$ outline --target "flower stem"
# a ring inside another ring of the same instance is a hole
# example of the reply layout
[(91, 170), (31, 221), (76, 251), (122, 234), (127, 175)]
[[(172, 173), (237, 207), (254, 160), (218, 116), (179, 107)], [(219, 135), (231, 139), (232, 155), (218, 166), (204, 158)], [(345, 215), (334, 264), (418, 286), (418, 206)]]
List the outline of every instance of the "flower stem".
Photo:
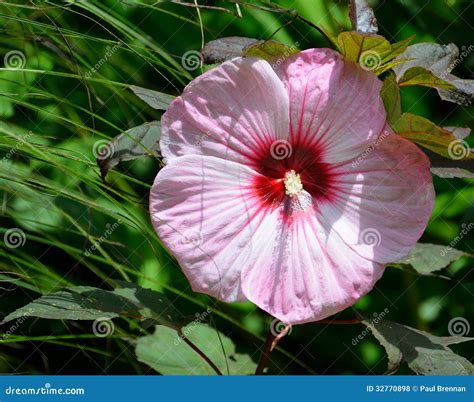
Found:
[(264, 346), (264, 348), (261, 356), (256, 370), (254, 375), (262, 375), (267, 362), (269, 358), (270, 354), (276, 347), (279, 341), (289, 332), (291, 328), (291, 324), (288, 324), (279, 334), (275, 335), (274, 328), (270, 326)]

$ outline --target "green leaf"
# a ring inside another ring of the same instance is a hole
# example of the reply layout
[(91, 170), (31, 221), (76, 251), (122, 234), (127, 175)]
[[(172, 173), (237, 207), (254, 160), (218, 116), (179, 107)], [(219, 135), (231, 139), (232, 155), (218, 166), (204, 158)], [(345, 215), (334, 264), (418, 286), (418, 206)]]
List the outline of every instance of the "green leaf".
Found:
[(446, 158), (460, 161), (462, 159), (467, 160), (474, 159), (474, 154), (469, 148), (467, 142), (457, 138), (452, 132), (437, 126), (432, 122), (426, 118), (408, 113), (403, 113), (401, 117), (391, 124), (395, 132), (411, 141), (416, 143), (433, 152)]
[(116, 137), (111, 141), (107, 143), (101, 140), (96, 143), (97, 163), (100, 169), (102, 178), (105, 178), (109, 170), (120, 162), (132, 160), (144, 155), (152, 155), (157, 156), (157, 152), (159, 148), (159, 142), (161, 131), (160, 122), (156, 121), (152, 121), (130, 129)]
[[(431, 172), (436, 175), (442, 178), (466, 178), (470, 179), (474, 178), (474, 159), (451, 159), (445, 158), (427, 151), (429, 157), (431, 162)], [(471, 129), (466, 127), (444, 127), (444, 129), (451, 132), (457, 140), (462, 140), (470, 135)], [(459, 148), (462, 153), (464, 148)], [(463, 143), (463, 141), (458, 141), (458, 143)], [(469, 146), (465, 143), (466, 148)], [(461, 152), (460, 156), (462, 156)]]
[(202, 59), (205, 64), (211, 64), (220, 63), (233, 58), (243, 56), (245, 49), (259, 41), (256, 39), (244, 37), (225, 37), (208, 42), (201, 51)]
[[(101, 290), (90, 287), (76, 287), (46, 295), (20, 308), (6, 316), (2, 322), (2, 324), (21, 317), (36, 317), (48, 319), (81, 320), (94, 320), (100, 318), (113, 318), (118, 316), (122, 306), (111, 303), (109, 297), (102, 297), (98, 299), (91, 296), (91, 294)], [(107, 296), (109, 292), (101, 291), (106, 293)]]
[(247, 47), (244, 51), (244, 55), (248, 57), (255, 57), (264, 59), (272, 63), (276, 63), (280, 60), (290, 57), (290, 56), (299, 52), (299, 49), (295, 46), (288, 46), (276, 41), (272, 40), (268, 40), (266, 41), (259, 41)]
[(376, 70), (376, 74), (379, 75), (380, 75), (388, 71), (393, 69), (396, 66), (405, 62), (405, 60), (401, 60), (395, 59), (384, 64)]
[(385, 349), (388, 356), (388, 372), (393, 372), (397, 370), (402, 362), (406, 362), (415, 373), (423, 375), (470, 375), (474, 374), (474, 366), (466, 359), (456, 354), (446, 346), (452, 344), (459, 343), (473, 340), (474, 338), (463, 337), (459, 336), (445, 337), (438, 337), (422, 331), (403, 325), (382, 319), (376, 319), (372, 320), (364, 319), (362, 321), (367, 327), (371, 329), (372, 333)]
[[(153, 335), (138, 338), (136, 349), (137, 359), (164, 375), (213, 375), (217, 374), (210, 364), (194, 350), (175, 330), (162, 326), (157, 326)], [(232, 340), (209, 326), (195, 322), (182, 329), (183, 333), (189, 341), (210, 359), (222, 374), (237, 375), (251, 374), (255, 371), (256, 365), (249, 355), (237, 353), (235, 346)]]
[(387, 114), (387, 120), (390, 124), (396, 121), (401, 117), (402, 112), (401, 107), (400, 91), (396, 79), (395, 75), (392, 71), (383, 81), (383, 86), (381, 90), (381, 95)]
[[(401, 266), (400, 269), (404, 266), (410, 266), (419, 274), (424, 275), (428, 275), (436, 271), (441, 270), (460, 258), (464, 256), (472, 256), (472, 255), (449, 246), (438, 245), (425, 243), (418, 243), (408, 256), (399, 261), (395, 264), (391, 264), (389, 265)], [(461, 232), (459, 236), (466, 235)]]
[(174, 99), (176, 97), (164, 93), (148, 89), (133, 85), (128, 86), (135, 94), (137, 96), (151, 107), (157, 110), (167, 110), (170, 104)]
[(366, 35), (353, 31), (339, 33), (337, 40), (339, 49), (346, 59), (355, 62), (359, 62), (361, 55), (365, 52), (371, 52), (377, 60), (377, 67), (379, 67), (382, 62), (382, 57), (389, 54), (391, 51), (391, 45), (384, 37), (377, 35)]
[(3, 323), (25, 316), (49, 319), (78, 320), (95, 320), (99, 318), (114, 318), (124, 314), (137, 316), (152, 319), (159, 323), (179, 328), (183, 320), (183, 316), (177, 312), (170, 301), (161, 293), (123, 282), (118, 282), (123, 286), (112, 291), (104, 290), (97, 288), (85, 286), (70, 287), (60, 291), (46, 295), (9, 314), (3, 321)]
[(385, 65), (396, 57), (406, 49), (408, 45), (414, 38), (410, 37), (400, 42), (392, 44), (386, 39), (380, 35), (368, 34), (364, 34), (353, 31), (341, 32), (337, 39), (337, 44), (338, 48), (345, 58), (351, 61), (359, 63), (364, 69), (373, 71), (375, 74), (379, 74), (383, 71), (386, 71)]
[(412, 86), (416, 85), (430, 87), (449, 89), (455, 89), (454, 85), (438, 77), (428, 70), (422, 67), (412, 67), (405, 72), (402, 78), (400, 78), (399, 83), (400, 87), (405, 86)]

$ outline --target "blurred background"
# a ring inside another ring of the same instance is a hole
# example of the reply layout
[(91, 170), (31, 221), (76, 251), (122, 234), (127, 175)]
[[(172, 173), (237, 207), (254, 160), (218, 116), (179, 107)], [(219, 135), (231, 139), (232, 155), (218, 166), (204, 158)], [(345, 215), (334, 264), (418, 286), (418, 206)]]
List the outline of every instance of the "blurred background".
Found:
[[(201, 68), (189, 68), (181, 57), (188, 51), (201, 49), (203, 42), (227, 36), (245, 36), (260, 39), (275, 39), (302, 49), (329, 45), (315, 28), (294, 17), (293, 9), (306, 19), (335, 33), (350, 29), (346, 1), (316, 0), (283, 0), (272, 2), (291, 11), (277, 10), (267, 1), (241, 1), (240, 8), (232, 1), (197, 1), (202, 7), (198, 15), (194, 2), (115, 0), (111, 1), (11, 1), (0, 2), (0, 50), (4, 65), (6, 54), (15, 55), (18, 69), (0, 70), (0, 235), (15, 227), (25, 234), (19, 247), (12, 248), (0, 241), (0, 312), (2, 316), (45, 294), (65, 286), (86, 285), (110, 289), (111, 279), (125, 280), (165, 293), (184, 314), (192, 315), (212, 306), (212, 324), (235, 341), (239, 351), (245, 351), (257, 358), (272, 319), (251, 304), (225, 305), (192, 292), (172, 257), (162, 249), (148, 220), (148, 190), (161, 164), (157, 158), (145, 157), (121, 164), (110, 172), (104, 184), (95, 162), (94, 145), (142, 123), (160, 119), (160, 112), (147, 106), (126, 87), (132, 84), (177, 96), (191, 79), (203, 72)], [(154, 373), (134, 358), (134, 340), (142, 331), (132, 320), (116, 319), (114, 337), (98, 339), (92, 332), (90, 322), (58, 321), (29, 318), (7, 337), (0, 337), (0, 372), (23, 374), (137, 374)], [(388, 311), (384, 318), (448, 337), (448, 322), (454, 317), (473, 317), (473, 259), (461, 258), (438, 276), (421, 276), (390, 267), (373, 291), (351, 308), (338, 315), (339, 320), (355, 318), (355, 308), (370, 315)], [(365, 328), (359, 325), (309, 324), (295, 327), (272, 356), (269, 372), (276, 374), (384, 374), (388, 363), (383, 349), (370, 333), (354, 346), (352, 340)], [(415, 42), (455, 43), (462, 51), (474, 45), (474, 4), (469, 0), (384, 0), (370, 2), (375, 9), (381, 33), (394, 43), (415, 34)], [(437, 194), (435, 211), (422, 241), (447, 245), (474, 219), (474, 188), (471, 180), (434, 178)], [(435, 90), (419, 87), (402, 88), (403, 110), (422, 115), (440, 125), (473, 127), (473, 109), (441, 101)], [(474, 50), (457, 65), (454, 73), (463, 78), (474, 78)], [(473, 230), (456, 243), (458, 249), (474, 253)], [(470, 359), (469, 344), (454, 345), (453, 350)], [(91, 245), (102, 236), (99, 250), (90, 251)], [(398, 373), (410, 373), (405, 366)]]

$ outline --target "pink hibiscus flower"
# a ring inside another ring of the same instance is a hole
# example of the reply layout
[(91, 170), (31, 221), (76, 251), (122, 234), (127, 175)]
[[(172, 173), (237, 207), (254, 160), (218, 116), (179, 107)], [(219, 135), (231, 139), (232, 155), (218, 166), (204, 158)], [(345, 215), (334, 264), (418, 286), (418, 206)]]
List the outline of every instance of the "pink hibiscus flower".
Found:
[(253, 58), (236, 58), (209, 71), (192, 81), (172, 104), (162, 118), (161, 152), (168, 163), (157, 175), (150, 194), (151, 217), (158, 236), (174, 255), (194, 290), (228, 302), (249, 300), (285, 323), (294, 324), (320, 320), (352, 305), (372, 288), (383, 272), (384, 264), (398, 260), (411, 250), (425, 229), (433, 206), (434, 195), (428, 159), (415, 145), (391, 132), (386, 123), (386, 114), (380, 96), (381, 83), (373, 73), (343, 59), (338, 53), (327, 49), (309, 49), (286, 59), (275, 71), (267, 61)]

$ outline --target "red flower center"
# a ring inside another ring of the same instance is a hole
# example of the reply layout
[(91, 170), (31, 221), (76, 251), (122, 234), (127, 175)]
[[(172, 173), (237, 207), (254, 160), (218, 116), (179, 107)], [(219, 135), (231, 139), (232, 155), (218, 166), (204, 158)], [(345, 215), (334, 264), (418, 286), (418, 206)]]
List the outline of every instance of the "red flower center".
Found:
[(256, 177), (253, 186), (256, 192), (266, 206), (275, 207), (281, 204), (288, 195), (288, 185), (285, 189), (285, 180), (289, 174), (297, 175), (304, 189), (312, 196), (313, 200), (321, 200), (330, 198), (334, 175), (329, 164), (322, 162), (321, 151), (318, 147), (305, 145), (297, 143), (293, 144), (285, 141), (276, 141), (271, 147), (267, 147), (257, 154), (254, 167), (262, 176)]

